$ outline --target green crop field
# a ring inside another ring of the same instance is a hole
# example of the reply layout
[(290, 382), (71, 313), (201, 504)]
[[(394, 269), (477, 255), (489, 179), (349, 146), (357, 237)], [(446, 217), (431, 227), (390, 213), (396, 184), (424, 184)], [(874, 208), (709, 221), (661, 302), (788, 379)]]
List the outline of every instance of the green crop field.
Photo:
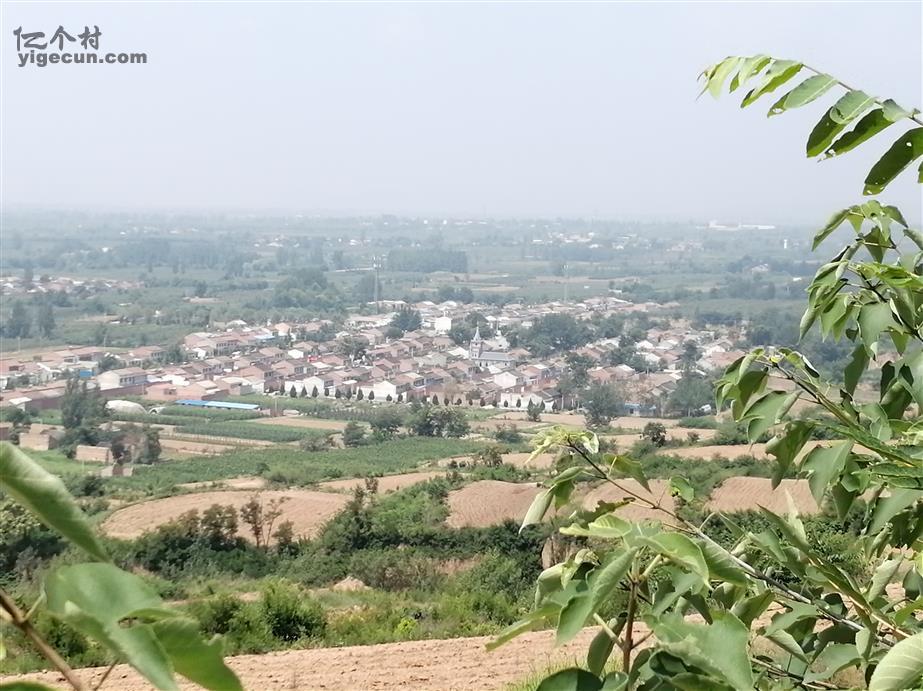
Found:
[(389, 441), (373, 445), (316, 452), (305, 452), (293, 447), (243, 449), (212, 457), (160, 462), (151, 466), (136, 466), (133, 477), (112, 479), (113, 487), (147, 488), (155, 492), (161, 492), (179, 483), (199, 481), (215, 481), (243, 475), (260, 475), (272, 481), (290, 485), (306, 485), (329, 479), (387, 474), (413, 469), (425, 462), (472, 453), (484, 447), (482, 443), (465, 440), (416, 437)]
[(223, 422), (199, 422), (192, 424), (184, 424), (178, 427), (175, 431), (180, 434), (202, 435), (266, 441), (277, 443), (286, 443), (314, 437), (322, 437), (330, 432), (300, 427), (273, 426), (237, 421), (225, 421)]

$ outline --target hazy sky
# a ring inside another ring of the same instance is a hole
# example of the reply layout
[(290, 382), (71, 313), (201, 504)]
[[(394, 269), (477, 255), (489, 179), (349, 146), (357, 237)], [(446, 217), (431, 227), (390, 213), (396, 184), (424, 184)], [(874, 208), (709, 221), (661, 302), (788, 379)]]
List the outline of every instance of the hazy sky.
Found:
[[(819, 164), (803, 157), (804, 139), (823, 109), (818, 105), (766, 121), (770, 99), (742, 112), (734, 99), (696, 101), (696, 76), (703, 66), (728, 54), (768, 53), (801, 59), (871, 93), (893, 97), (906, 106), (921, 106), (921, 2), (513, 4), (109, 3), (24, 3), (2, 2), (2, 203), (8, 207), (24, 205), (91, 208), (247, 208), (329, 213), (402, 213), (474, 215), (569, 215), (641, 218), (816, 221), (838, 206), (859, 201), (865, 171), (886, 143), (869, 144), (840, 160)], [(59, 24), (76, 36), (87, 24), (101, 27), (100, 52), (148, 52), (148, 65), (18, 67), (13, 30), (54, 32)], [(919, 219), (921, 196), (913, 175), (908, 175), (887, 195)]]

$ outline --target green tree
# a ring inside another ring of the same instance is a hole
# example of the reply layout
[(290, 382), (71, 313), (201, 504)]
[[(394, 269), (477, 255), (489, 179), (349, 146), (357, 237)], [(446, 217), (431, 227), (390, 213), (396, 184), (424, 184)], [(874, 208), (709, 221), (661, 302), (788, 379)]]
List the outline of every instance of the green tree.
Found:
[(73, 377), (67, 380), (61, 402), (61, 411), (62, 422), (65, 432), (62, 441), (62, 448), (67, 456), (73, 457), (77, 445), (96, 445), (102, 438), (99, 427), (106, 418), (105, 404), (96, 389), (89, 388), (86, 382)]
[(392, 439), (403, 423), (403, 415), (393, 407), (384, 407), (377, 411), (370, 421), (371, 428), (376, 438), (380, 440)]
[(666, 428), (662, 423), (656, 422), (647, 422), (642, 430), (641, 437), (657, 447), (663, 447), (667, 440), (667, 433)]
[(564, 372), (559, 378), (554, 390), (554, 394), (556, 401), (556, 406), (560, 406), (560, 409), (568, 409), (573, 406), (576, 398), (580, 391), (580, 389), (569, 372)]
[(103, 323), (97, 323), (95, 327), (94, 327), (92, 339), (94, 345), (101, 346), (106, 346), (108, 339), (108, 326)]
[(438, 437), (462, 437), (469, 433), (470, 427), (462, 410), (448, 406), (441, 407), (433, 405), (422, 405), (414, 403), (411, 408), (411, 412), (407, 424), (410, 431), (417, 436)]
[(104, 372), (121, 367), (121, 362), (118, 358), (111, 354), (107, 353), (98, 361), (97, 367), (99, 372)]
[(588, 385), (588, 370), (595, 365), (595, 361), (588, 356), (574, 352), (569, 352), (565, 357), (565, 361), (568, 367), (574, 382), (580, 389)]
[(148, 465), (158, 462), (162, 453), (162, 449), (159, 430), (146, 424), (142, 429), (138, 447), (137, 458), (137, 463)]
[(475, 460), (478, 464), (492, 468), (503, 466), (502, 450), (497, 445), (492, 445), (486, 447), (475, 455)]
[(565, 352), (586, 345), (591, 339), (593, 335), (592, 330), (587, 323), (579, 321), (569, 314), (552, 314), (536, 320), (531, 328), (524, 333), (520, 335), (520, 344), (536, 355), (546, 356), (556, 352)]
[(344, 446), (349, 447), (354, 447), (359, 446), (365, 443), (365, 432), (363, 426), (354, 421), (350, 421), (343, 430), (342, 435)]
[(704, 409), (713, 402), (713, 383), (705, 377), (694, 373), (687, 372), (681, 378), (673, 392), (669, 394), (667, 401), (667, 409), (671, 412), (689, 416), (694, 416), (708, 411)]
[(474, 328), (463, 322), (453, 323), (447, 334), (448, 336), (456, 345), (466, 347), (470, 342), (474, 334)]
[(351, 363), (355, 364), (359, 362), (364, 358), (369, 345), (368, 340), (363, 337), (357, 336), (347, 335), (337, 341), (336, 348), (338, 353), (349, 359)]
[(358, 302), (365, 303), (371, 302), (375, 299), (376, 293), (376, 283), (377, 279), (374, 272), (368, 271), (358, 281), (353, 290), (355, 298)]
[(165, 349), (164, 361), (171, 364), (180, 364), (186, 362), (186, 356), (181, 343), (173, 343)]
[(28, 312), (23, 304), (20, 300), (15, 300), (12, 305), (11, 312), (4, 329), (6, 335), (12, 338), (28, 338), (31, 330), (31, 319)]
[[(816, 502), (849, 533), (827, 550), (793, 509), (784, 517), (762, 509), (759, 530), (726, 518), (721, 528), (711, 514), (704, 524), (624, 483), (625, 476), (650, 488), (642, 463), (604, 452), (594, 433), (551, 430), (537, 438), (538, 450), (561, 449), (579, 462), (551, 480), (527, 512), (523, 527), (540, 521), (552, 505), (566, 505), (580, 481), (609, 483), (664, 522), (636, 522), (610, 505), (572, 514), (561, 533), (588, 539), (587, 547), (541, 574), (533, 612), (498, 636), (496, 645), (548, 621), (557, 628), (557, 643), (569, 642), (588, 624), (600, 626), (583, 669), (573, 667), (553, 673), (539, 688), (624, 689), (830, 689), (865, 686), (872, 691), (916, 690), (923, 681), (923, 647), (921, 541), (923, 534), (923, 437), (920, 433), (923, 359), (923, 235), (910, 228), (899, 210), (873, 199), (838, 211), (814, 236), (815, 248), (842, 225), (851, 224), (852, 241), (819, 269), (808, 288), (808, 305), (801, 322), (801, 337), (816, 327), (824, 337), (849, 341), (853, 352), (839, 384), (825, 378), (798, 350), (789, 347), (757, 348), (733, 363), (717, 383), (717, 407), (727, 406), (752, 443), (768, 432), (774, 486), (791, 474), (805, 477)], [(744, 107), (807, 71), (809, 77), (775, 101), (769, 115), (807, 105), (834, 88), (840, 93), (808, 136), (807, 155), (839, 156), (898, 123), (910, 124), (866, 175), (863, 193), (874, 196), (923, 153), (923, 119), (892, 102), (861, 93), (799, 62), (760, 56), (728, 58), (704, 71), (705, 89), (717, 96), (728, 81), (732, 92), (745, 86)], [(680, 475), (670, 479), (671, 492), (682, 505), (696, 502), (694, 486)], [(876, 395), (864, 399), (857, 392), (858, 382), (871, 366), (881, 373)], [(843, 560), (843, 550), (861, 555), (858, 573)], [(634, 623), (643, 616), (651, 636), (637, 637)], [(619, 671), (605, 673), (612, 653), (622, 657)], [(834, 441), (810, 448), (807, 442), (817, 436)], [(703, 624), (686, 616), (694, 610), (703, 617)], [(762, 645), (772, 646), (772, 654), (760, 653)]]
[(258, 549), (268, 547), (270, 538), (273, 534), (273, 527), (276, 521), (283, 514), (282, 506), (287, 497), (281, 497), (270, 499), (264, 506), (261, 495), (255, 493), (239, 510), (240, 521), (248, 528)]
[(695, 367), (697, 362), (701, 357), (701, 352), (697, 343), (690, 340), (683, 343), (683, 349), (680, 358), (680, 362), (684, 372), (691, 372)]
[(621, 395), (614, 386), (605, 384), (593, 384), (585, 393), (583, 403), (587, 425), (593, 428), (602, 428), (607, 426), (613, 418), (621, 414), (624, 409), (624, 401)]
[(36, 322), (40, 333), (46, 338), (50, 338), (55, 331), (56, 325), (53, 308), (50, 301), (43, 301), (39, 307)]
[(421, 327), (422, 321), (421, 315), (418, 311), (407, 305), (402, 305), (391, 321), (391, 326), (401, 330), (401, 332), (413, 331), (417, 330)]

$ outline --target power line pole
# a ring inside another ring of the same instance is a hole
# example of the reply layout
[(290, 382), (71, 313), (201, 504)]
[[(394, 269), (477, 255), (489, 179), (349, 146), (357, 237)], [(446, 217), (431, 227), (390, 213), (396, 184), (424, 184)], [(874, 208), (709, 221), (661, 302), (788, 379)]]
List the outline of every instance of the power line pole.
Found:
[(380, 313), (380, 301), (381, 297), (380, 282), (380, 272), (383, 262), (383, 256), (379, 255), (373, 256), (373, 267), (375, 275), (374, 296), (376, 307), (376, 313)]
[(564, 302), (568, 302), (568, 287), (569, 289), (568, 280), (568, 271), (569, 267), (566, 261), (563, 265), (564, 289)]

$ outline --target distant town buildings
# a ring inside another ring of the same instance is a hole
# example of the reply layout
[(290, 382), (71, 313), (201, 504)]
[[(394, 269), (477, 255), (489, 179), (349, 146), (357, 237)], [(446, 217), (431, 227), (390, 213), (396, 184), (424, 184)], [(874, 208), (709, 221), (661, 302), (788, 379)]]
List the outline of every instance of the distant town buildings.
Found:
[[(405, 303), (382, 301), (383, 314), (349, 314), (343, 321), (343, 331), (324, 320), (255, 325), (236, 319), (223, 324), (222, 330), (189, 332), (181, 341), (182, 362), (169, 362), (165, 344), (118, 351), (99, 347), (73, 347), (43, 351), (24, 359), (12, 353), (0, 360), (0, 385), (4, 390), (1, 405), (40, 409), (59, 407), (67, 376), (76, 375), (96, 387), (107, 400), (134, 394), (155, 401), (216, 400), (236, 395), (273, 393), (324, 398), (359, 397), (385, 403), (427, 399), (466, 405), (524, 409), (531, 402), (555, 409), (574, 404), (563, 396), (558, 384), (568, 369), (565, 352), (542, 358), (521, 347), (512, 347), (504, 331), (528, 326), (551, 314), (568, 314), (577, 319), (661, 310), (657, 304), (636, 304), (613, 296), (591, 298), (580, 302), (554, 302), (531, 305), (515, 303), (499, 307), (473, 303), (419, 301), (409, 306), (420, 312), (422, 327), (397, 338), (387, 337), (392, 316)], [(686, 341), (695, 341), (701, 354), (696, 367), (703, 371), (723, 368), (744, 353), (735, 345), (739, 337), (726, 327), (695, 331), (685, 320), (672, 320), (666, 328), (651, 329), (633, 347), (644, 368), (609, 364), (608, 354), (619, 346), (619, 339), (604, 339), (575, 350), (594, 364), (586, 371), (589, 382), (619, 385), (632, 413), (655, 412), (682, 376), (680, 361)], [(480, 321), (468, 343), (456, 343), (448, 334), (475, 312)], [(348, 353), (343, 344), (351, 341), (356, 349)]]

